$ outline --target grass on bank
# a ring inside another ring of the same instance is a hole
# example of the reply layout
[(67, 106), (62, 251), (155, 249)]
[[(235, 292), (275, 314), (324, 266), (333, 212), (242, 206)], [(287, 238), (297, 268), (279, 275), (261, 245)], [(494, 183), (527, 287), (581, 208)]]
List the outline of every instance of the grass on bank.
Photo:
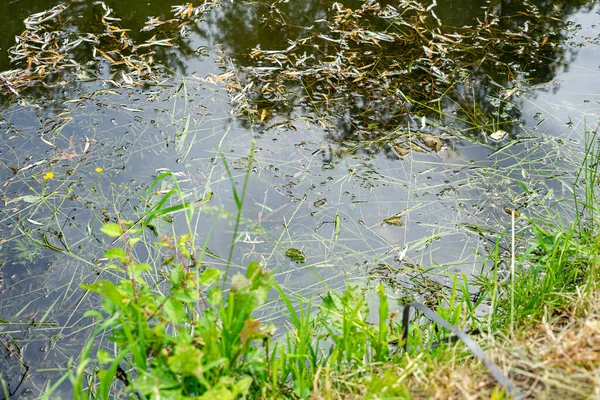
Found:
[[(253, 261), (244, 273), (229, 277), (222, 270), (202, 268), (202, 254), (197, 255), (190, 235), (163, 239), (158, 245), (173, 252), (167, 260), (171, 272), (158, 285), (145, 279), (145, 273), (153, 267), (133, 257), (132, 247), (141, 239), (142, 228), (129, 221), (103, 226), (104, 234), (121, 240), (124, 245), (105, 252), (111, 268), (123, 276), (117, 283), (101, 279), (85, 288), (102, 295), (102, 311), (88, 311), (98, 324), (79, 360), (62, 380), (71, 380), (75, 399), (124, 397), (156, 399), (308, 398), (319, 399), (356, 398), (508, 398), (505, 390), (460, 341), (443, 341), (452, 338), (448, 331), (421, 318), (413, 318), (406, 344), (401, 333), (401, 322), (381, 284), (375, 294), (378, 305), (370, 309), (364, 289), (350, 286), (342, 293), (327, 292), (320, 304), (295, 302), (275, 282), (273, 274)], [(469, 294), (467, 282), (456, 277), (449, 297), (437, 305), (436, 312), (447, 321), (470, 333), (521, 391), (518, 395), (536, 398), (583, 398), (600, 395), (600, 354), (600, 299), (597, 271), (599, 241), (597, 188), (599, 155), (596, 132), (587, 140), (586, 155), (576, 185), (576, 220), (568, 226), (547, 226), (530, 219), (531, 245), (510, 261), (503, 260), (498, 250), (490, 256), (490, 274), (478, 278), (479, 295)], [(287, 310), (286, 330), (276, 333), (274, 324), (262, 324), (253, 312), (269, 298), (276, 297)], [(243, 193), (235, 193), (239, 214), (243, 205)], [(108, 333), (111, 346), (99, 345), (103, 334)], [(62, 381), (47, 390), (46, 398), (51, 398)]]

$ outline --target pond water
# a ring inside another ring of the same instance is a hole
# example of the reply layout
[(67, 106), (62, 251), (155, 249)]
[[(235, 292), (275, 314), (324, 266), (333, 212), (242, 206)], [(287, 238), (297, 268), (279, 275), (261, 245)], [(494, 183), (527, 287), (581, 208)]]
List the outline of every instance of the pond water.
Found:
[[(188, 219), (181, 213), (154, 223), (158, 236), (194, 233), (196, 247), (206, 244), (211, 253), (202, 264), (225, 268), (234, 233), (236, 206), (224, 159), (229, 165), (239, 192), (250, 169), (242, 216), (232, 260), (232, 273), (256, 259), (275, 272), (278, 281), (293, 297), (316, 298), (326, 290), (385, 281), (391, 295), (401, 300), (437, 301), (457, 273), (472, 277), (485, 272), (487, 254), (511, 224), (505, 208), (539, 220), (569, 220), (572, 185), (583, 156), (586, 132), (595, 130), (600, 114), (599, 9), (592, 1), (555, 2), (465, 1), (410, 3), (345, 1), (343, 6), (321, 1), (208, 2), (178, 9), (176, 0), (77, 1), (19, 0), (0, 3), (0, 64), (3, 105), (0, 120), (0, 200), (0, 377), (17, 396), (33, 398), (65, 373), (68, 360), (77, 356), (92, 324), (82, 313), (99, 305), (99, 299), (84, 292), (79, 285), (112, 276), (101, 254), (113, 244), (98, 231), (103, 222), (137, 219), (177, 183), (187, 202), (213, 196)], [(390, 29), (403, 9), (423, 20), (423, 28)], [(135, 250), (140, 258), (154, 259), (159, 277), (161, 254), (140, 244)], [(12, 71), (30, 68), (45, 65), (18, 84)], [(269, 304), (262, 319), (281, 321), (280, 308)], [(32, 53), (14, 62), (16, 34), (24, 45), (15, 50)], [(289, 248), (305, 253), (304, 263), (289, 258)], [(173, 173), (147, 192), (149, 186), (166, 170)], [(253, 140), (257, 143), (251, 165), (248, 160)], [(160, 240), (148, 229), (148, 243)], [(502, 130), (508, 137), (494, 139)]]

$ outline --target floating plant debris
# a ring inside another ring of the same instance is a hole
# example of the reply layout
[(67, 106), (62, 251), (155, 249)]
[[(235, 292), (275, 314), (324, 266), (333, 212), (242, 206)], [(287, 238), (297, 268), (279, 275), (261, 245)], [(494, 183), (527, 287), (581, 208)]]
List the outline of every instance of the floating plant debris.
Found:
[(285, 255), (291, 259), (292, 261), (299, 262), (303, 263), (304, 262), (306, 258), (305, 253), (297, 249), (293, 248), (290, 248), (286, 250)]
[(504, 139), (508, 136), (508, 132), (507, 132), (503, 130), (497, 130), (489, 135), (489, 138), (494, 141), (499, 142), (497, 141), (501, 141)]
[(439, 137), (428, 134), (422, 134), (419, 139), (426, 146), (438, 152), (442, 149), (443, 145), (443, 141)]
[[(328, 129), (333, 140), (341, 144), (366, 143), (370, 146), (392, 144), (395, 154), (402, 156), (411, 151), (426, 151), (417, 143), (396, 144), (397, 138), (388, 137), (390, 130), (405, 136), (420, 127), (417, 120), (426, 115), (443, 119), (449, 115), (439, 116), (440, 105), (452, 106), (460, 115), (453, 120), (467, 121), (473, 137), (483, 130), (490, 133), (497, 123), (509, 124), (516, 119), (515, 111), (510, 103), (512, 94), (518, 93), (518, 82), (524, 71), (542, 64), (543, 60), (564, 58), (564, 49), (554, 45), (560, 25), (548, 26), (547, 17), (534, 5), (527, 1), (510, 16), (497, 16), (492, 5), (473, 26), (455, 27), (443, 25), (434, 12), (435, 2), (428, 6), (412, 1), (402, 1), (396, 6), (384, 5), (372, 0), (366, 0), (356, 10), (335, 2), (328, 11), (327, 17), (314, 22), (314, 26), (298, 28), (298, 36), (283, 49), (264, 49), (257, 45), (250, 54), (252, 62), (230, 87), (231, 99), (238, 115), (268, 126), (275, 115), (289, 115), (292, 110)], [(437, 152), (443, 148), (438, 130), (420, 137), (422, 145)], [(473, 100), (474, 96), (497, 100), (496, 108), (478, 109)], [(488, 70), (495, 70), (496, 78), (489, 77)], [(518, 28), (521, 23), (527, 26), (527, 33)], [(498, 113), (497, 122), (490, 119), (494, 112)], [(270, 23), (284, 23), (275, 18)]]
[(82, 32), (78, 29), (71, 29), (69, 23), (77, 17), (76, 12), (69, 12), (70, 6), (60, 4), (46, 11), (32, 15), (24, 20), (26, 28), (24, 32), (15, 38), (16, 44), (9, 49), (10, 60), (17, 68), (11, 70), (0, 72), (0, 94), (11, 94), (19, 97), (23, 91), (31, 87), (61, 87), (73, 82), (93, 81), (105, 83), (112, 87), (155, 85), (165, 81), (166, 75), (160, 63), (154, 63), (155, 47), (177, 47), (189, 28), (206, 11), (217, 3), (208, 0), (196, 8), (191, 4), (172, 7), (174, 18), (164, 21), (151, 16), (141, 32), (156, 31), (153, 36), (139, 44), (129, 36), (130, 30), (119, 26), (120, 18), (116, 17), (110, 7), (100, 0), (93, 3), (98, 14), (97, 26), (89, 26), (89, 32)]
[(402, 214), (404, 213), (398, 213), (394, 215), (383, 220), (383, 223), (391, 225), (400, 226), (404, 226), (404, 221), (403, 223)]
[(317, 200), (313, 204), (313, 206), (318, 208), (323, 206), (327, 203), (327, 199), (325, 198)]

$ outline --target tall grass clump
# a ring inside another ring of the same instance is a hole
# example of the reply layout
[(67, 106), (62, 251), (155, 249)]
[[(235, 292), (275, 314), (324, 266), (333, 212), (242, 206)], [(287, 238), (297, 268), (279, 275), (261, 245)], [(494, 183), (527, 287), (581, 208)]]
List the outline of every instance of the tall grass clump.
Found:
[[(499, 270), (502, 262), (497, 246), (492, 258), (494, 266), (490, 277), (483, 279), (484, 292), (491, 298), (492, 310), (488, 318), (491, 328), (499, 328), (516, 324), (537, 323), (541, 318), (565, 311), (572, 301), (572, 294), (589, 295), (597, 289), (597, 266), (600, 247), (598, 187), (600, 183), (598, 175), (599, 154), (597, 130), (587, 134), (583, 162), (580, 168), (573, 188), (575, 213), (573, 220), (567, 224), (558, 223), (563, 220), (552, 215), (553, 209), (548, 209), (550, 224), (523, 216), (518, 217), (527, 223), (529, 245), (519, 254), (515, 254), (515, 248), (511, 249), (513, 259), (510, 274), (503, 274)], [(509, 234), (514, 242), (516, 233), (514, 227)], [(527, 187), (522, 183), (524, 191), (528, 191)]]

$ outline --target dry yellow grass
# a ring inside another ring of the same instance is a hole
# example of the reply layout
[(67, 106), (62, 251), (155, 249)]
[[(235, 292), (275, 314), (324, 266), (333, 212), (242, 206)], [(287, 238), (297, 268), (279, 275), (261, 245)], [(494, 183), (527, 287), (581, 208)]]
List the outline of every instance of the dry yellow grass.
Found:
[[(573, 299), (572, 306), (558, 314), (547, 316), (542, 323), (523, 328), (512, 341), (509, 337), (481, 338), (488, 343), (487, 352), (520, 388), (527, 398), (542, 399), (579, 399), (600, 398), (600, 292), (588, 298), (580, 297)], [(417, 397), (444, 399), (473, 399), (493, 397), (496, 383), (490, 378), (486, 378), (487, 373), (482, 364), (469, 357), (462, 363), (451, 362), (436, 367), (437, 373), (429, 375), (429, 384), (422, 386), (428, 389), (426, 395)]]
[[(546, 317), (541, 323), (521, 327), (512, 340), (507, 336), (481, 336), (477, 339), (492, 359), (515, 383), (527, 399), (600, 399), (600, 292), (588, 297), (582, 296), (573, 297), (570, 308)], [(469, 355), (460, 343), (446, 348), (446, 356), (429, 357), (426, 353), (415, 355), (407, 355), (402, 365), (388, 364), (377, 366), (368, 374), (369, 378), (365, 380), (356, 379), (357, 371), (348, 371), (344, 374), (322, 372), (312, 398), (316, 400), (335, 399), (399, 399), (403, 398), (424, 399), (505, 399), (502, 389), (488, 373), (482, 363)], [(398, 388), (407, 388), (407, 395), (401, 395)]]

